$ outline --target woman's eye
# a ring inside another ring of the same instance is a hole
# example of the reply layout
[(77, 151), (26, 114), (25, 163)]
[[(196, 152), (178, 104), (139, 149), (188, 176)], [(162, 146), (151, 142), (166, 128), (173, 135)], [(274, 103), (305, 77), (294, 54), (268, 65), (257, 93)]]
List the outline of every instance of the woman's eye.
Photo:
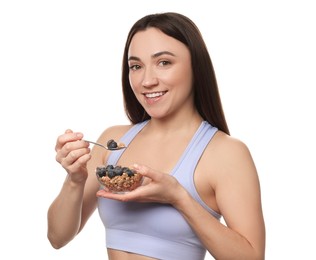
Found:
[(137, 70), (141, 67), (138, 65), (133, 65), (129, 66), (130, 70)]
[(160, 61), (159, 64), (161, 66), (166, 66), (170, 64), (171, 64), (171, 62), (164, 60), (162, 61)]

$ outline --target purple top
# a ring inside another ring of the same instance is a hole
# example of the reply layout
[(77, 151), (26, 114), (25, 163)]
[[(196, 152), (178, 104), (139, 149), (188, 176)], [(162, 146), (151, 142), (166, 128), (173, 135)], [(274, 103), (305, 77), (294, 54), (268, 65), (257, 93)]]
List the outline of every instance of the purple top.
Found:
[[(106, 239), (106, 247), (130, 252), (160, 259), (181, 260), (185, 259), (196, 260), (201, 260), (205, 258), (206, 251), (201, 242), (184, 218), (175, 208), (168, 204), (151, 203), (123, 202), (102, 198), (98, 198), (98, 208), (100, 217), (105, 227)], [(205, 208), (212, 215), (219, 220), (221, 216), (202, 201), (194, 185), (194, 172), (200, 158), (205, 148), (212, 138), (218, 129), (203, 121), (171, 173), (187, 190), (195, 200)], [(135, 125), (122, 137), (120, 141), (128, 146), (133, 139), (146, 124), (148, 120)], [(124, 150), (111, 153), (106, 164), (111, 164), (115, 165), (122, 154)]]

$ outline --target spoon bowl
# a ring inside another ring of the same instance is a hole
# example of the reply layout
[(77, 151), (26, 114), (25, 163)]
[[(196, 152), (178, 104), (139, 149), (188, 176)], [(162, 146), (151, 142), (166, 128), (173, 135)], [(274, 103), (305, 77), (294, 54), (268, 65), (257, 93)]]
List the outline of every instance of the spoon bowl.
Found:
[[(95, 142), (87, 140), (83, 140), (83, 141), (99, 146), (107, 150), (114, 151), (124, 149), (127, 147), (124, 144), (120, 143), (117, 144), (113, 146), (113, 145), (110, 146), (106, 145), (106, 146), (102, 144)], [(114, 140), (109, 140), (112, 141)]]

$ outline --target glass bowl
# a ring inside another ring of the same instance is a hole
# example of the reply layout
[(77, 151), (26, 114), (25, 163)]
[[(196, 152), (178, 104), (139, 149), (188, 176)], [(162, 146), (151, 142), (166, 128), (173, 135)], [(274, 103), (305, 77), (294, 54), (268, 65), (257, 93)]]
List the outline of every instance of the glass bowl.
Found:
[(143, 180), (143, 176), (141, 174), (130, 168), (126, 167), (110, 165), (100, 166), (96, 168), (96, 176), (99, 182), (104, 189), (111, 192), (116, 193), (124, 193), (129, 192), (135, 189), (141, 185)]

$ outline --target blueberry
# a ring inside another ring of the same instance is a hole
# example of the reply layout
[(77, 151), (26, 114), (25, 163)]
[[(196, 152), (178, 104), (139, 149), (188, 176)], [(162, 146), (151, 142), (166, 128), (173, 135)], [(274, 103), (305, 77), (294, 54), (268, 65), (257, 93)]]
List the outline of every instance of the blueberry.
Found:
[(117, 148), (118, 147), (117, 142), (116, 142), (112, 139), (107, 142), (107, 147), (110, 149)]
[(109, 169), (107, 172), (107, 176), (112, 179), (112, 178), (116, 176), (114, 170), (115, 169)]
[(105, 169), (107, 170), (105, 171), (108, 171), (114, 169), (114, 166), (112, 165), (107, 165)]
[(97, 174), (100, 178), (106, 175), (106, 168), (102, 167), (97, 167), (96, 172)]
[(128, 168), (129, 167), (124, 167), (123, 170), (124, 174), (125, 173), (130, 177), (134, 175), (134, 171)]
[(113, 170), (116, 176), (121, 176), (123, 173), (123, 168), (119, 166), (116, 166)]

